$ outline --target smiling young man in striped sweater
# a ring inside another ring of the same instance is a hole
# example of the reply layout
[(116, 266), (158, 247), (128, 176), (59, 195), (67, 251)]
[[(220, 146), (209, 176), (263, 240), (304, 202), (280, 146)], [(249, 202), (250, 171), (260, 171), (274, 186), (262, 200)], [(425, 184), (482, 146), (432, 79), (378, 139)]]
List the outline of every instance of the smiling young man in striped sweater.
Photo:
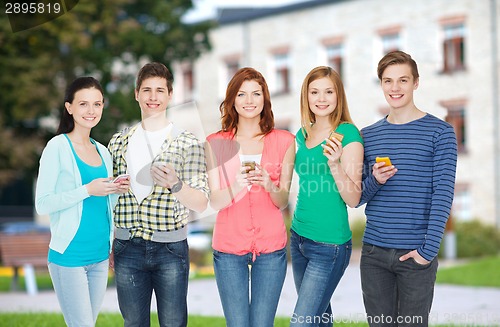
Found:
[[(438, 263), (437, 255), (453, 200), (457, 154), (456, 138), (452, 126), (432, 115), (418, 109), (414, 103), (413, 92), (418, 88), (419, 80), (417, 65), (411, 56), (401, 51), (395, 51), (383, 56), (378, 65), (378, 75), (385, 98), (390, 107), (390, 115), (361, 130), (365, 143), (363, 190), (360, 205), (367, 203), (365, 211), (367, 219), (363, 242), (361, 262), (361, 279), (365, 308), (370, 326), (427, 326), (431, 306)], [(390, 157), (391, 165), (382, 162), (376, 163), (376, 157)]]

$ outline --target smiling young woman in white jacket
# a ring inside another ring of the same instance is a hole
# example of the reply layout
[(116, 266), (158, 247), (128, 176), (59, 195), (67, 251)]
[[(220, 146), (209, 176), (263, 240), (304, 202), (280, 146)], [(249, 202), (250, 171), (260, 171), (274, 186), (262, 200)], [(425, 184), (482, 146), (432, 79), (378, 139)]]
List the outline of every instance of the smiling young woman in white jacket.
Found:
[[(51, 238), (49, 248), (60, 253), (65, 251), (77, 232), (82, 217), (83, 201), (90, 196), (87, 187), (83, 185), (79, 169), (71, 146), (64, 134), (58, 134), (47, 143), (40, 160), (40, 173), (37, 180), (36, 197), (36, 209), (39, 214), (50, 214)], [(112, 161), (107, 149), (104, 145), (94, 141), (98, 150), (102, 157), (108, 176), (112, 176)], [(116, 202), (116, 196), (109, 195), (107, 199), (108, 212), (113, 212), (113, 208)], [(113, 239), (113, 228), (109, 228), (110, 246)], [(112, 215), (108, 215), (110, 227), (113, 226)]]
[(112, 173), (112, 160), (107, 148), (90, 137), (90, 131), (100, 121), (103, 110), (103, 91), (98, 81), (91, 77), (80, 77), (71, 83), (66, 92), (64, 106), (57, 135), (48, 142), (41, 156), (35, 203), (38, 214), (49, 214), (50, 220), (51, 238), (48, 255), (48, 268), (67, 326), (94, 326), (99, 312), (107, 285), (109, 258), (113, 235), (113, 210), (117, 197), (113, 194), (126, 192), (130, 182), (111, 183)]

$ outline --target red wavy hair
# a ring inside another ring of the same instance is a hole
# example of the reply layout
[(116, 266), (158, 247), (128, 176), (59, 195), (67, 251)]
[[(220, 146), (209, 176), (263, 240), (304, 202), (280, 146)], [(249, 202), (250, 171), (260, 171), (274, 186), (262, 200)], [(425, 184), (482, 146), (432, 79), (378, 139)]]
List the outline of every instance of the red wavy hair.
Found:
[(225, 98), (220, 105), (219, 109), (221, 113), (221, 122), (222, 128), (221, 130), (226, 132), (231, 131), (236, 136), (239, 116), (234, 105), (236, 97), (244, 81), (256, 81), (262, 88), (264, 99), (264, 105), (260, 117), (259, 125), (261, 130), (261, 135), (265, 135), (272, 131), (274, 127), (274, 119), (268, 86), (262, 74), (253, 68), (246, 67), (238, 70), (228, 84), (226, 92)]

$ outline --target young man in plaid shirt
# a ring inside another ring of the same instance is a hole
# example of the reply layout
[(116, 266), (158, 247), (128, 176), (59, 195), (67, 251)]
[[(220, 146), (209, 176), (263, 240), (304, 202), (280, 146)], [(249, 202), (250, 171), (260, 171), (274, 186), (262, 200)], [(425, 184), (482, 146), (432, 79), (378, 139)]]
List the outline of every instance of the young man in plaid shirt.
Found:
[(191, 134), (174, 126), (166, 117), (166, 110), (172, 95), (173, 74), (161, 63), (148, 63), (139, 71), (136, 82), (135, 97), (141, 109), (141, 122), (114, 135), (108, 146), (113, 158), (114, 174), (130, 174), (131, 187), (128, 193), (121, 195), (115, 208), (114, 268), (115, 272), (119, 305), (126, 326), (150, 326), (150, 308), (153, 289), (157, 300), (157, 307), (160, 326), (187, 326), (187, 292), (189, 269), (189, 262), (187, 238), (187, 224), (190, 209), (199, 212), (205, 210), (208, 200), (208, 189), (204, 146)]

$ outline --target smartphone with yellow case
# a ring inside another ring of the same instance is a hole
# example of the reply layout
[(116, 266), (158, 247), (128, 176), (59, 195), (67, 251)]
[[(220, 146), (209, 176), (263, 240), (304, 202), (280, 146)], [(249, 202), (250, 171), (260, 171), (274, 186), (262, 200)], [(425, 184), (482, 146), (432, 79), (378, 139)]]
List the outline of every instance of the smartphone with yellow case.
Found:
[(386, 163), (385, 164), (385, 166), (392, 166), (392, 164), (389, 157), (376, 157), (376, 161), (377, 163), (382, 162)]

